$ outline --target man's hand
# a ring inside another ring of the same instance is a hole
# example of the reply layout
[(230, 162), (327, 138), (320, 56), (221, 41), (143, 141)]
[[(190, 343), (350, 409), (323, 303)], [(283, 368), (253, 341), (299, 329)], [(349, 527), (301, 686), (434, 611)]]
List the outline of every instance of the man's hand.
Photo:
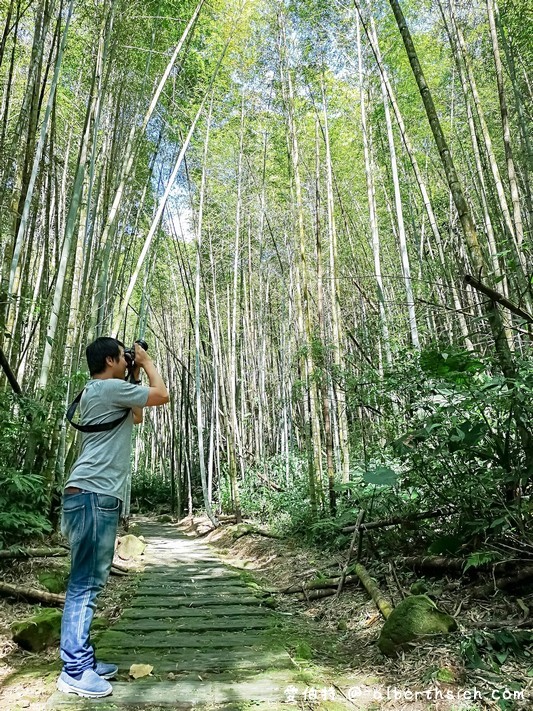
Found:
[(135, 351), (135, 359), (134, 357), (135, 366), (145, 369), (145, 364), (153, 362), (146, 350), (144, 350), (140, 344), (136, 342), (134, 345)]
[(152, 360), (146, 351), (137, 343), (135, 343), (135, 366), (143, 369), (148, 377), (150, 390), (146, 406), (156, 406), (166, 404), (169, 400), (169, 395), (166, 387)]

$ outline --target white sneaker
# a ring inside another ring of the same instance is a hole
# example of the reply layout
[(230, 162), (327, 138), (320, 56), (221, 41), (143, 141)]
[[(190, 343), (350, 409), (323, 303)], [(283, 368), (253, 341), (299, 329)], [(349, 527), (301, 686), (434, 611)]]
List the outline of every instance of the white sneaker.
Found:
[(72, 677), (65, 672), (62, 672), (57, 682), (57, 689), (65, 693), (73, 693), (86, 698), (93, 698), (104, 697), (112, 694), (112, 685), (106, 680), (101, 677), (92, 669), (86, 669), (79, 680)]

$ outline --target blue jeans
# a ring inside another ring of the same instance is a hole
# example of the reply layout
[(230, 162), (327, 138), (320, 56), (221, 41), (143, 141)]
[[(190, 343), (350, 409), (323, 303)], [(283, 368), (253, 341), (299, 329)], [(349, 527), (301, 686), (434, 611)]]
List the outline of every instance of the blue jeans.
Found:
[(108, 579), (114, 554), (115, 541), (118, 525), (121, 503), (117, 497), (82, 490), (82, 493), (64, 494), (61, 532), (68, 538), (71, 550), (71, 569), (62, 620), (61, 633), (60, 656), (64, 663), (63, 671), (72, 676), (94, 667), (96, 663), (93, 648), (90, 641), (90, 628), (96, 606), (96, 600)]

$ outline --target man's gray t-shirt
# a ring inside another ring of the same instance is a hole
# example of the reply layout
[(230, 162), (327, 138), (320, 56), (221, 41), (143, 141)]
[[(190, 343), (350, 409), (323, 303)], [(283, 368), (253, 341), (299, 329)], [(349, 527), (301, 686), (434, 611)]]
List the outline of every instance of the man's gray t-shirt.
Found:
[[(133, 414), (130, 410), (128, 415), (119, 425), (108, 431), (82, 434), (81, 452), (71, 471), (65, 487), (76, 487), (93, 492), (107, 494), (124, 500), (130, 468), (133, 420)], [(145, 407), (150, 389), (118, 379), (91, 379), (86, 386), (80, 402), (80, 420), (83, 425), (101, 424), (118, 419), (124, 414), (124, 410), (133, 407)]]

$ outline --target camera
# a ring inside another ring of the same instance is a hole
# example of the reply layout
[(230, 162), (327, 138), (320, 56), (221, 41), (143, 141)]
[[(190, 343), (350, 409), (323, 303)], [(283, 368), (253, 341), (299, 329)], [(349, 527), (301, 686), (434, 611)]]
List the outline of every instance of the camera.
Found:
[[(129, 374), (131, 374), (135, 365), (135, 343), (134, 346), (131, 348), (124, 349), (124, 356), (126, 360)], [(146, 351), (148, 350), (148, 345), (145, 340), (139, 339), (134, 342), (137, 343)]]

